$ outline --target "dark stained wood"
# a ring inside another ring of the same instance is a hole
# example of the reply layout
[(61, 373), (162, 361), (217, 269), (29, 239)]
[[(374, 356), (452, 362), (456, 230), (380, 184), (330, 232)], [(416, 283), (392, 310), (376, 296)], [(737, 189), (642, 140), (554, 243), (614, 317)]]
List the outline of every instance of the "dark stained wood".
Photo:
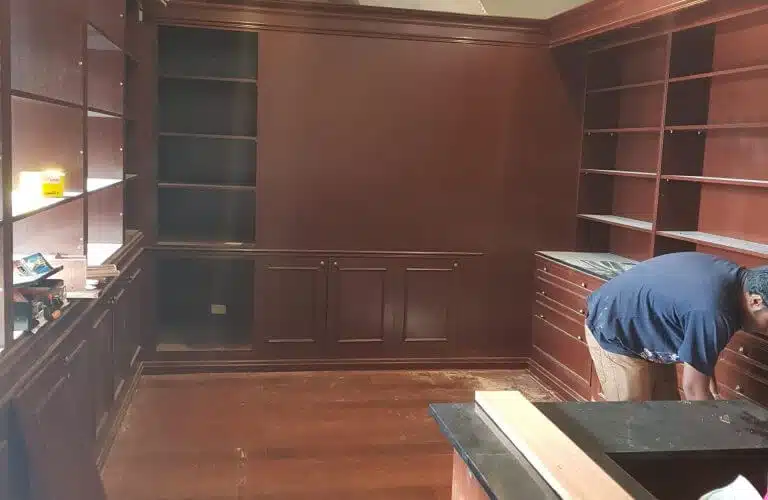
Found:
[(254, 296), (255, 329), (257, 341), (257, 351), (282, 351), (283, 355), (290, 353), (292, 345), (297, 345), (296, 351), (318, 353), (322, 352), (326, 341), (327, 277), (330, 264), (328, 258), (316, 257), (282, 257), (269, 259), (257, 263)]
[(354, 349), (367, 348), (375, 352), (385, 352), (387, 345), (391, 349), (393, 343), (397, 343), (395, 326), (396, 316), (397, 291), (393, 276), (393, 261), (389, 259), (355, 259), (349, 258), (341, 259), (333, 258), (330, 264), (330, 272), (328, 286), (328, 328), (332, 335), (333, 349), (346, 349), (345, 344)]
[(14, 21), (9, 23), (11, 32), (12, 82), (13, 89), (82, 105), (83, 99), (82, 87), (84, 34), (82, 5), (78, 2), (51, 0), (12, 0), (11, 5), (11, 16)]
[[(64, 169), (66, 174), (64, 182), (66, 191), (82, 191), (84, 186), (83, 173), (84, 147), (83, 112), (82, 108), (55, 105), (15, 96), (12, 100), (12, 145), (14, 182), (18, 184), (18, 176), (21, 171), (37, 171), (53, 167)], [(46, 141), (39, 141), (41, 136), (47, 137)]]
[(88, 0), (87, 5), (87, 17), (90, 24), (94, 26), (114, 44), (121, 48), (125, 48), (125, 44), (126, 6), (128, 2), (121, 0)]
[(366, 36), (407, 39), (411, 40), (504, 45), (546, 45), (549, 39), (546, 21), (516, 18), (512, 24), (506, 19), (461, 15), (436, 12), (367, 8), (363, 10), (358, 6), (301, 4), (258, 0), (205, 0), (201, 1), (177, 1), (167, 7), (153, 3), (146, 6), (149, 14), (163, 24), (169, 23), (190, 26), (269, 30)]
[[(65, 500), (86, 499), (100, 500), (106, 497), (96, 466), (91, 441), (83, 439), (85, 435), (75, 430), (83, 424), (75, 424), (77, 416), (71, 397), (73, 380), (65, 361), (55, 356), (14, 399), (14, 404), (30, 461), (30, 500), (43, 500), (54, 497)], [(75, 380), (81, 384), (82, 379), (76, 374)], [(69, 360), (75, 364), (75, 357)], [(72, 352), (76, 357), (79, 351)]]
[(121, 244), (123, 240), (123, 217), (124, 199), (123, 186), (120, 184), (88, 194), (88, 243), (102, 243)]
[(122, 116), (123, 112), (125, 77), (125, 60), (124, 55), (121, 51), (113, 50), (87, 50), (88, 76), (87, 80), (88, 92), (88, 107)]
[(84, 237), (83, 202), (82, 198), (55, 207), (46, 212), (39, 213), (14, 223), (13, 230), (14, 251), (22, 255), (40, 252), (51, 254), (61, 253), (71, 255), (82, 255), (84, 250)]
[[(185, 498), (212, 499), (238, 494), (248, 498), (303, 499), (314, 498), (431, 499), (450, 498), (453, 449), (443, 438), (427, 410), (428, 402), (470, 401), (475, 389), (517, 388), (533, 400), (553, 400), (552, 394), (526, 373), (511, 371), (409, 371), (401, 372), (337, 372), (205, 375), (144, 377), (103, 473), (110, 500), (177, 499)], [(181, 421), (177, 417), (182, 413), (189, 417)]]
[(124, 137), (123, 128), (123, 121), (115, 118), (97, 117), (89, 117), (87, 121), (88, 163), (88, 176), (98, 178), (121, 179), (123, 175)]
[[(630, 2), (615, 0), (594, 0), (581, 6), (558, 15), (550, 20), (551, 43), (555, 46), (573, 42), (638, 23), (671, 14), (678, 13), (683, 17), (686, 9), (702, 4), (701, 0), (641, 0)], [(715, 4), (722, 9), (724, 4), (730, 3), (739, 5), (727, 6), (736, 10), (760, 4), (760, 0), (748, 0), (736, 2), (706, 2)]]

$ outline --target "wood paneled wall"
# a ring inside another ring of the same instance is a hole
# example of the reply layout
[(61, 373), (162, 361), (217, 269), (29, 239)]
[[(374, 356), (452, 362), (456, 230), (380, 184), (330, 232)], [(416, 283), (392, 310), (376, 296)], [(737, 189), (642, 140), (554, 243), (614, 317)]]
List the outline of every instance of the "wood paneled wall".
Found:
[(521, 21), (516, 25), (426, 13), (423, 18), (393, 13), (363, 15), (347, 7), (304, 7), (298, 15), (296, 3), (283, 9), (243, 5), (223, 7), (220, 2), (177, 2), (153, 10), (155, 23), (259, 29), (258, 133), (256, 246), (260, 249), (306, 251), (481, 252), (483, 260), (474, 271), (472, 315), (477, 318), (470, 331), (461, 331), (464, 356), (527, 356), (531, 345), (527, 318), (532, 294), (530, 272), (533, 250), (545, 247), (567, 247), (573, 243), (581, 96), (569, 87), (581, 84), (573, 55), (548, 49), (544, 22)]

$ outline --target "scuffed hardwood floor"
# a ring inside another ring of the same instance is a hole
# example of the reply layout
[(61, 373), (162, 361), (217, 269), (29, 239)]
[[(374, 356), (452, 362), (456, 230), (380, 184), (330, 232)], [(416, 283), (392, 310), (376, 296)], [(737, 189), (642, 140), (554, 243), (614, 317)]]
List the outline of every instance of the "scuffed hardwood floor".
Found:
[(557, 398), (526, 371), (385, 371), (379, 372), (316, 372), (248, 374), (209, 374), (143, 377), (102, 473), (110, 500), (216, 500), (233, 499), (264, 500), (421, 500), (450, 498), (452, 450), (427, 412), (429, 402), (471, 402), (474, 390), (518, 389), (533, 401), (551, 401)]

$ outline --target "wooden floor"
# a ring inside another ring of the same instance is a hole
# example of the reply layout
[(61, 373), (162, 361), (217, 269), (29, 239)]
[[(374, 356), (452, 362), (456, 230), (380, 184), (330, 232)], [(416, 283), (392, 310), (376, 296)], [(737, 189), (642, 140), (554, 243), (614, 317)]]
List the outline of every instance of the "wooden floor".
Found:
[(452, 451), (426, 410), (429, 402), (471, 402), (474, 390), (518, 389), (533, 401), (555, 400), (555, 396), (525, 371), (403, 371), (399, 372), (332, 372), (148, 376), (142, 378), (103, 473), (110, 500), (332, 499), (337, 500), (373, 500), (450, 499)]

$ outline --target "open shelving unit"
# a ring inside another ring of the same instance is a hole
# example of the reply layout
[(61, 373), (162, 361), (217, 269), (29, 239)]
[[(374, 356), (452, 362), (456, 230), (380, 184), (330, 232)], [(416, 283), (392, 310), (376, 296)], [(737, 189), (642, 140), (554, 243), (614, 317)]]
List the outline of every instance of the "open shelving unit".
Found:
[[(158, 36), (158, 239), (161, 243), (203, 244), (210, 246), (254, 243), (256, 237), (257, 155), (258, 33), (160, 25)], [(255, 266), (250, 260), (225, 261), (210, 259), (175, 257), (160, 257), (158, 264), (158, 350), (170, 351), (250, 349)], [(190, 292), (202, 286), (210, 290), (210, 297), (220, 297), (221, 305), (201, 303), (201, 294)]]
[[(3, 332), (0, 336), (0, 350), (5, 350), (24, 333), (14, 328), (13, 294), (5, 292), (13, 289), (14, 260), (39, 251), (54, 263), (64, 263), (64, 272), (54, 277), (64, 279), (67, 291), (80, 296), (86, 287), (85, 267), (105, 263), (126, 241), (127, 227), (123, 219), (123, 208), (126, 201), (124, 184), (136, 174), (126, 175), (125, 77), (130, 58), (125, 49), (126, 14), (137, 7), (134, 0), (96, 1), (82, 2), (83, 8), (73, 8), (70, 1), (11, 0), (10, 16), (14, 21), (0, 30), (4, 37), (0, 42), (10, 47), (10, 64), (1, 64), (0, 107), (2, 111), (2, 170), (0, 192), (3, 201), (0, 234), (2, 245), (2, 318)], [(64, 196), (47, 197), (42, 194), (37, 174), (53, 168), (63, 174)]]
[(578, 210), (579, 246), (582, 250), (610, 252), (640, 260), (670, 252), (696, 250), (721, 255), (744, 265), (757, 265), (768, 260), (768, 228), (760, 220), (768, 205), (768, 169), (764, 168), (768, 145), (768, 106), (764, 97), (768, 91), (768, 55), (763, 48), (768, 41), (768, 11), (764, 10), (749, 15), (724, 19), (704, 25), (692, 26), (592, 49), (588, 55)]

